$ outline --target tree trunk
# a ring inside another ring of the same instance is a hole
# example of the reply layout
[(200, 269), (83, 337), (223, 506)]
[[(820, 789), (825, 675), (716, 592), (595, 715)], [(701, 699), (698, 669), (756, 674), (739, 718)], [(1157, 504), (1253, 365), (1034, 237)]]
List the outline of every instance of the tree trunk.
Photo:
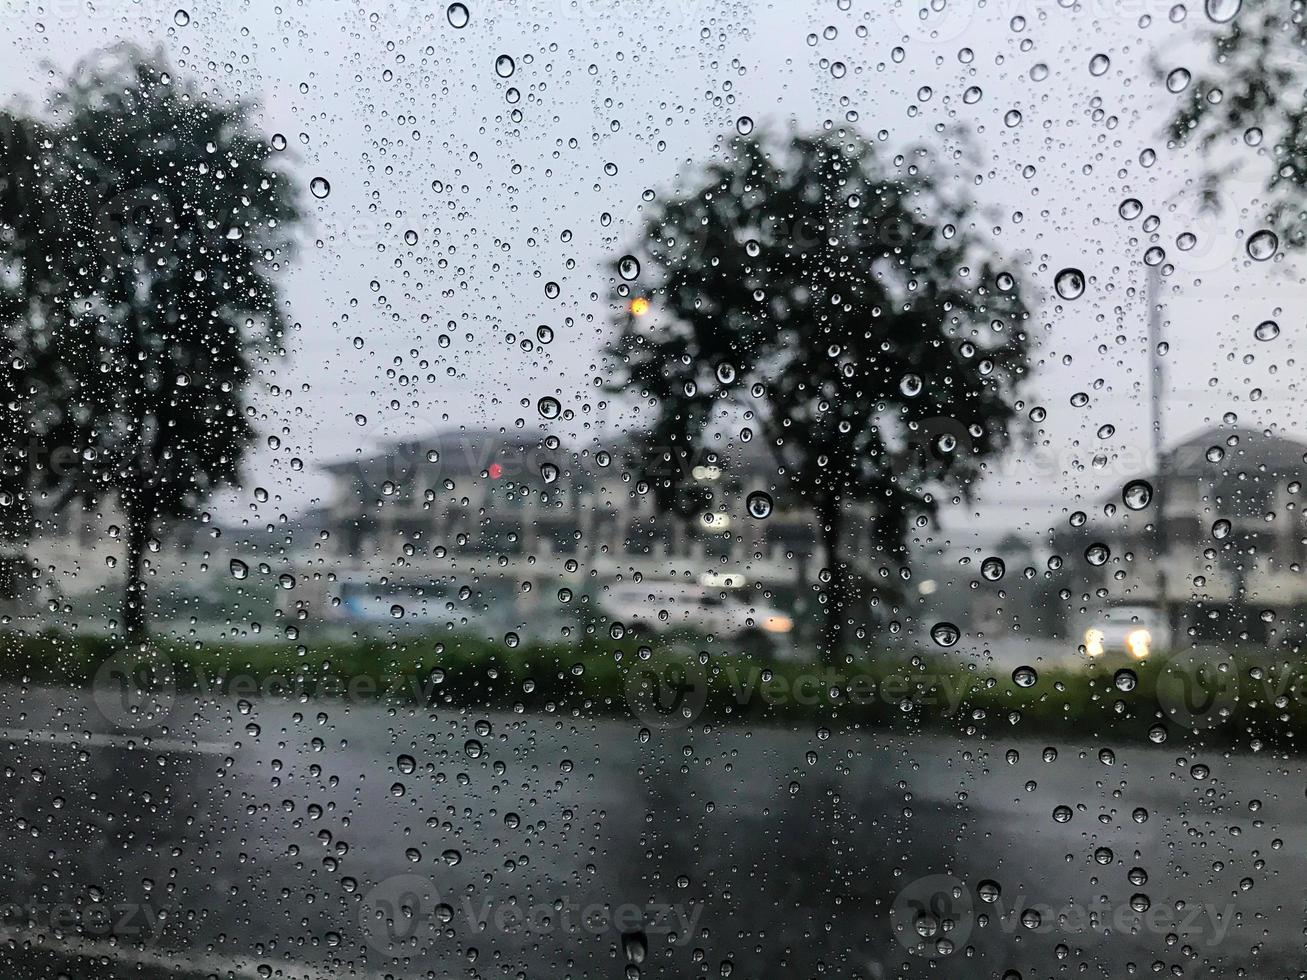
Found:
[(842, 662), (845, 636), (844, 621), (846, 602), (845, 588), (846, 578), (842, 556), (843, 514), (838, 500), (820, 504), (816, 507), (829, 579), (824, 585), (826, 600), (824, 607), (823, 630), (820, 649), (823, 662), (834, 665)]
[(142, 578), (142, 567), (150, 523), (149, 519), (129, 512), (127, 516), (127, 544), (125, 588), (121, 612), (124, 640), (134, 646), (144, 643), (148, 637), (146, 614), (145, 584)]

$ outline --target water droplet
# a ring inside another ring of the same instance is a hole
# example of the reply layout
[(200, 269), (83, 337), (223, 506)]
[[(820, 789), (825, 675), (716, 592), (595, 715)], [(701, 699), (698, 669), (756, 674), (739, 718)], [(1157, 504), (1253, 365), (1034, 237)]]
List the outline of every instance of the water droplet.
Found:
[(621, 257), (618, 263), (618, 269), (620, 277), (627, 281), (631, 281), (637, 278), (640, 272), (640, 262), (633, 256), (628, 254)]
[(229, 569), (232, 577), (239, 580), (247, 578), (249, 571), (247, 563), (239, 559), (234, 558), (230, 560)]
[(468, 8), (462, 3), (455, 2), (450, 4), (447, 8), (447, 20), (452, 27), (459, 29), (466, 27), (470, 19), (470, 14)]
[(644, 931), (624, 932), (622, 936), (622, 945), (624, 954), (629, 963), (638, 965), (644, 962), (648, 953), (648, 941)]
[(1227, 23), (1239, 14), (1242, 4), (1242, 0), (1205, 0), (1205, 11), (1209, 19), (1216, 23)]
[(1226, 519), (1219, 519), (1213, 523), (1211, 530), (1212, 536), (1218, 540), (1222, 540), (1229, 536), (1232, 530), (1232, 524), (1230, 520)]
[(1279, 336), (1280, 332), (1280, 328), (1277, 322), (1273, 320), (1266, 320), (1257, 325), (1254, 331), (1254, 335), (1257, 340), (1265, 342), (1272, 340)]
[(330, 194), (331, 187), (329, 182), (324, 177), (313, 177), (310, 183), (310, 191), (315, 198), (324, 199)]
[(754, 122), (750, 116), (742, 115), (736, 120), (736, 128), (738, 133), (745, 136), (749, 135), (754, 130)]
[(1064, 805), (1059, 805), (1054, 810), (1052, 815), (1054, 820), (1059, 823), (1064, 823), (1068, 822), (1072, 819), (1073, 813), (1072, 809), (1068, 806)]
[(184, 27), (188, 25), (190, 21), (190, 16), (187, 10), (181, 9), (176, 9), (174, 16), (174, 23), (180, 27)]
[(1136, 479), (1128, 482), (1123, 488), (1122, 497), (1124, 505), (1131, 510), (1141, 510), (1149, 505), (1153, 496), (1153, 489), (1150, 483), (1141, 479)]
[(1278, 249), (1279, 244), (1277, 234), (1264, 228), (1250, 236), (1246, 245), (1247, 254), (1256, 261), (1265, 261), (1271, 258)]
[(1075, 300), (1083, 294), (1086, 284), (1083, 272), (1077, 268), (1069, 267), (1063, 269), (1056, 274), (1054, 283), (1057, 294), (1064, 300)]
[(416, 768), (416, 761), (413, 756), (406, 754), (401, 754), (397, 759), (397, 766), (400, 772), (406, 774), (412, 774)]
[(561, 411), (561, 403), (555, 398), (551, 396), (546, 396), (539, 399), (537, 405), (538, 411), (541, 416), (547, 419), (553, 419), (558, 417)]
[(515, 62), (513, 58), (506, 54), (502, 54), (495, 60), (495, 70), (497, 75), (502, 78), (507, 78), (512, 76), (515, 70)]
[(936, 644), (945, 648), (954, 646), (961, 639), (961, 630), (951, 622), (938, 622), (931, 628), (930, 635)]
[(912, 373), (904, 375), (900, 381), (900, 390), (903, 395), (910, 398), (915, 397), (921, 393), (924, 385), (923, 379), (919, 375)]
[(1174, 94), (1178, 94), (1184, 91), (1190, 83), (1192, 75), (1187, 69), (1181, 67), (1173, 70), (1169, 73), (1166, 79), (1166, 86), (1169, 91)]
[(1110, 551), (1107, 545), (1100, 543), (1093, 543), (1085, 551), (1085, 557), (1089, 564), (1095, 566), (1100, 566), (1106, 563), (1110, 557)]
[(1036, 670), (1032, 667), (1024, 665), (1014, 669), (1011, 676), (1013, 681), (1018, 687), (1025, 688), (1033, 687), (1038, 682), (1038, 675)]
[(986, 879), (979, 882), (977, 886), (977, 891), (978, 895), (982, 901), (991, 904), (997, 901), (1001, 895), (1001, 886), (995, 881), (990, 879)]
[(1095, 55), (1090, 59), (1089, 69), (1092, 76), (1099, 77), (1106, 73), (1110, 66), (1111, 62), (1109, 57), (1105, 54), (1100, 53)]
[(752, 491), (746, 499), (746, 506), (750, 515), (756, 519), (764, 519), (769, 517), (773, 509), (773, 501), (770, 495), (762, 491)]
[(1123, 692), (1128, 692), (1134, 689), (1137, 685), (1138, 678), (1136, 674), (1133, 670), (1126, 668), (1115, 671), (1113, 680), (1114, 686), (1119, 690)]
[(1133, 220), (1139, 217), (1143, 210), (1143, 205), (1137, 198), (1127, 198), (1119, 205), (1119, 213), (1122, 218), (1126, 220)]
[(994, 556), (985, 558), (981, 565), (981, 573), (983, 578), (990, 581), (997, 581), (1003, 578), (1006, 570), (1004, 561), (1000, 557)]

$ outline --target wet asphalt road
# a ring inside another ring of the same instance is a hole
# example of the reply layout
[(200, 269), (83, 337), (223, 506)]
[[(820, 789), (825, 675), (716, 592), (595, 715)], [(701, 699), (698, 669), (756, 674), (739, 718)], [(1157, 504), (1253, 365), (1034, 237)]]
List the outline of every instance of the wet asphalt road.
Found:
[(1, 688), (0, 969), (4, 977), (724, 977), (975, 977), (1139, 974), (1296, 976), (1303, 960), (1307, 875), (1307, 780), (1298, 761), (1255, 756), (1187, 755), (1180, 746), (1116, 747), (1108, 765), (1096, 744), (1060, 744), (1047, 762), (1044, 740), (820, 733), (808, 727), (653, 731), (642, 739), (637, 723), (348, 703), (180, 697), (163, 727), (144, 734), (111, 724), (85, 692)]

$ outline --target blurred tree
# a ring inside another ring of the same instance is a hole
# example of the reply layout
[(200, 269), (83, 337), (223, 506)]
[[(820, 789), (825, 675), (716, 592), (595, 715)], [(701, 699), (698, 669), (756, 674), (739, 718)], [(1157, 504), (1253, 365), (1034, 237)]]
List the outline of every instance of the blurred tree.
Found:
[[(1014, 430), (1015, 392), (1027, 369), (1027, 313), (1015, 275), (994, 269), (995, 255), (972, 233), (968, 202), (947, 200), (928, 173), (925, 150), (883, 166), (868, 143), (847, 135), (794, 138), (780, 148), (761, 138), (729, 138), (726, 161), (709, 166), (705, 182), (688, 194), (653, 207), (640, 244), (615, 264), (626, 309), (618, 318), (620, 333), (610, 349), (616, 367), (610, 388), (639, 396), (633, 434), (663, 506), (685, 501), (689, 457), (730, 429), (755, 431), (775, 457), (781, 506), (808, 506), (815, 516), (824, 553), (824, 652), (832, 658), (842, 650), (846, 604), (858, 581), (846, 549), (876, 549), (882, 561), (905, 567), (910, 520), (935, 516), (937, 487), (968, 497), (988, 458), (1005, 449)], [(851, 503), (857, 503), (866, 519), (857, 523), (866, 540), (847, 539)]]
[(1201, 190), (1206, 206), (1219, 207), (1224, 187), (1243, 174), (1250, 150), (1266, 160), (1267, 217), (1284, 244), (1299, 248), (1307, 243), (1307, 214), (1304, 210), (1304, 192), (1307, 188), (1307, 104), (1302, 97), (1307, 74), (1304, 49), (1307, 44), (1307, 22), (1296, 4), (1266, 0), (1206, 0), (1209, 21), (1215, 22), (1209, 71), (1194, 73), (1181, 105), (1170, 121), (1171, 138), (1182, 144), (1198, 145), (1209, 161), (1201, 176)]
[(132, 643), (147, 636), (144, 561), (163, 519), (189, 516), (214, 485), (234, 480), (253, 434), (244, 399), (261, 351), (276, 350), (284, 327), (278, 291), (270, 276), (287, 256), (298, 211), (289, 179), (271, 166), (271, 147), (252, 130), (243, 103), (220, 104), (166, 71), (161, 58), (120, 46), (78, 64), (53, 97), (34, 166), (39, 175), (39, 199), (15, 211), (4, 198), (9, 265), (15, 272), (30, 357), (24, 370), (42, 380), (28, 389), (37, 426), (47, 447), (68, 446), (75, 464), (31, 467), (52, 506), (115, 498), (124, 521), (125, 581), (121, 629)]
[(40, 419), (36, 416), (37, 394), (50, 384), (49, 360), (38, 356), (38, 336), (31, 328), (31, 293), (26, 287), (22, 270), (39, 265), (39, 236), (30, 234), (33, 224), (29, 216), (41, 206), (43, 149), (49, 133), (40, 122), (15, 113), (0, 112), (0, 428), (9, 435), (0, 456), (0, 598), (16, 598), (29, 565), (25, 555), (34, 521), (32, 493), (36, 468), (42, 464), (36, 449), (41, 446)]

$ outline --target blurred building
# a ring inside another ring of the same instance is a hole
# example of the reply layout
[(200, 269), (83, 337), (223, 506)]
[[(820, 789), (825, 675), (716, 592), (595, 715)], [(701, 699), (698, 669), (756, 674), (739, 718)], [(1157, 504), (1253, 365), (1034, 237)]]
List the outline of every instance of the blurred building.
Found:
[[(331, 502), (304, 522), (319, 535), (303, 569), (332, 615), (348, 618), (440, 616), (468, 608), (468, 591), (481, 598), (470, 605), (527, 620), (537, 609), (551, 615), (559, 606), (560, 588), (580, 602), (603, 583), (640, 577), (755, 591), (772, 603), (801, 614), (811, 602), (823, 558), (812, 515), (776, 491), (777, 467), (763, 452), (709, 452), (691, 462), (661, 461), (686, 467), (680, 507), (663, 506), (646, 478), (650, 468), (625, 445), (575, 450), (546, 438), (488, 430), (456, 430), (392, 444), (376, 454), (327, 465), (333, 485)], [(748, 499), (755, 491), (767, 494), (779, 504), (764, 518), (749, 514)]]
[[(1089, 604), (1140, 603), (1164, 608), (1172, 626), (1201, 641), (1264, 640), (1300, 640), (1307, 632), (1307, 581), (1302, 572), (1307, 553), (1307, 521), (1303, 516), (1302, 481), (1307, 445), (1280, 435), (1245, 428), (1219, 427), (1202, 431), (1167, 451), (1155, 471), (1142, 476), (1149, 502), (1139, 510), (1126, 506), (1126, 496), (1140, 504), (1139, 487), (1133, 496), (1123, 488), (1102, 501), (1102, 509), (1081, 528), (1061, 533), (1055, 550), (1064, 555), (1066, 578), (1079, 603), (1088, 595)], [(1090, 562), (1090, 547), (1106, 544), (1108, 556), (1101, 566)]]

